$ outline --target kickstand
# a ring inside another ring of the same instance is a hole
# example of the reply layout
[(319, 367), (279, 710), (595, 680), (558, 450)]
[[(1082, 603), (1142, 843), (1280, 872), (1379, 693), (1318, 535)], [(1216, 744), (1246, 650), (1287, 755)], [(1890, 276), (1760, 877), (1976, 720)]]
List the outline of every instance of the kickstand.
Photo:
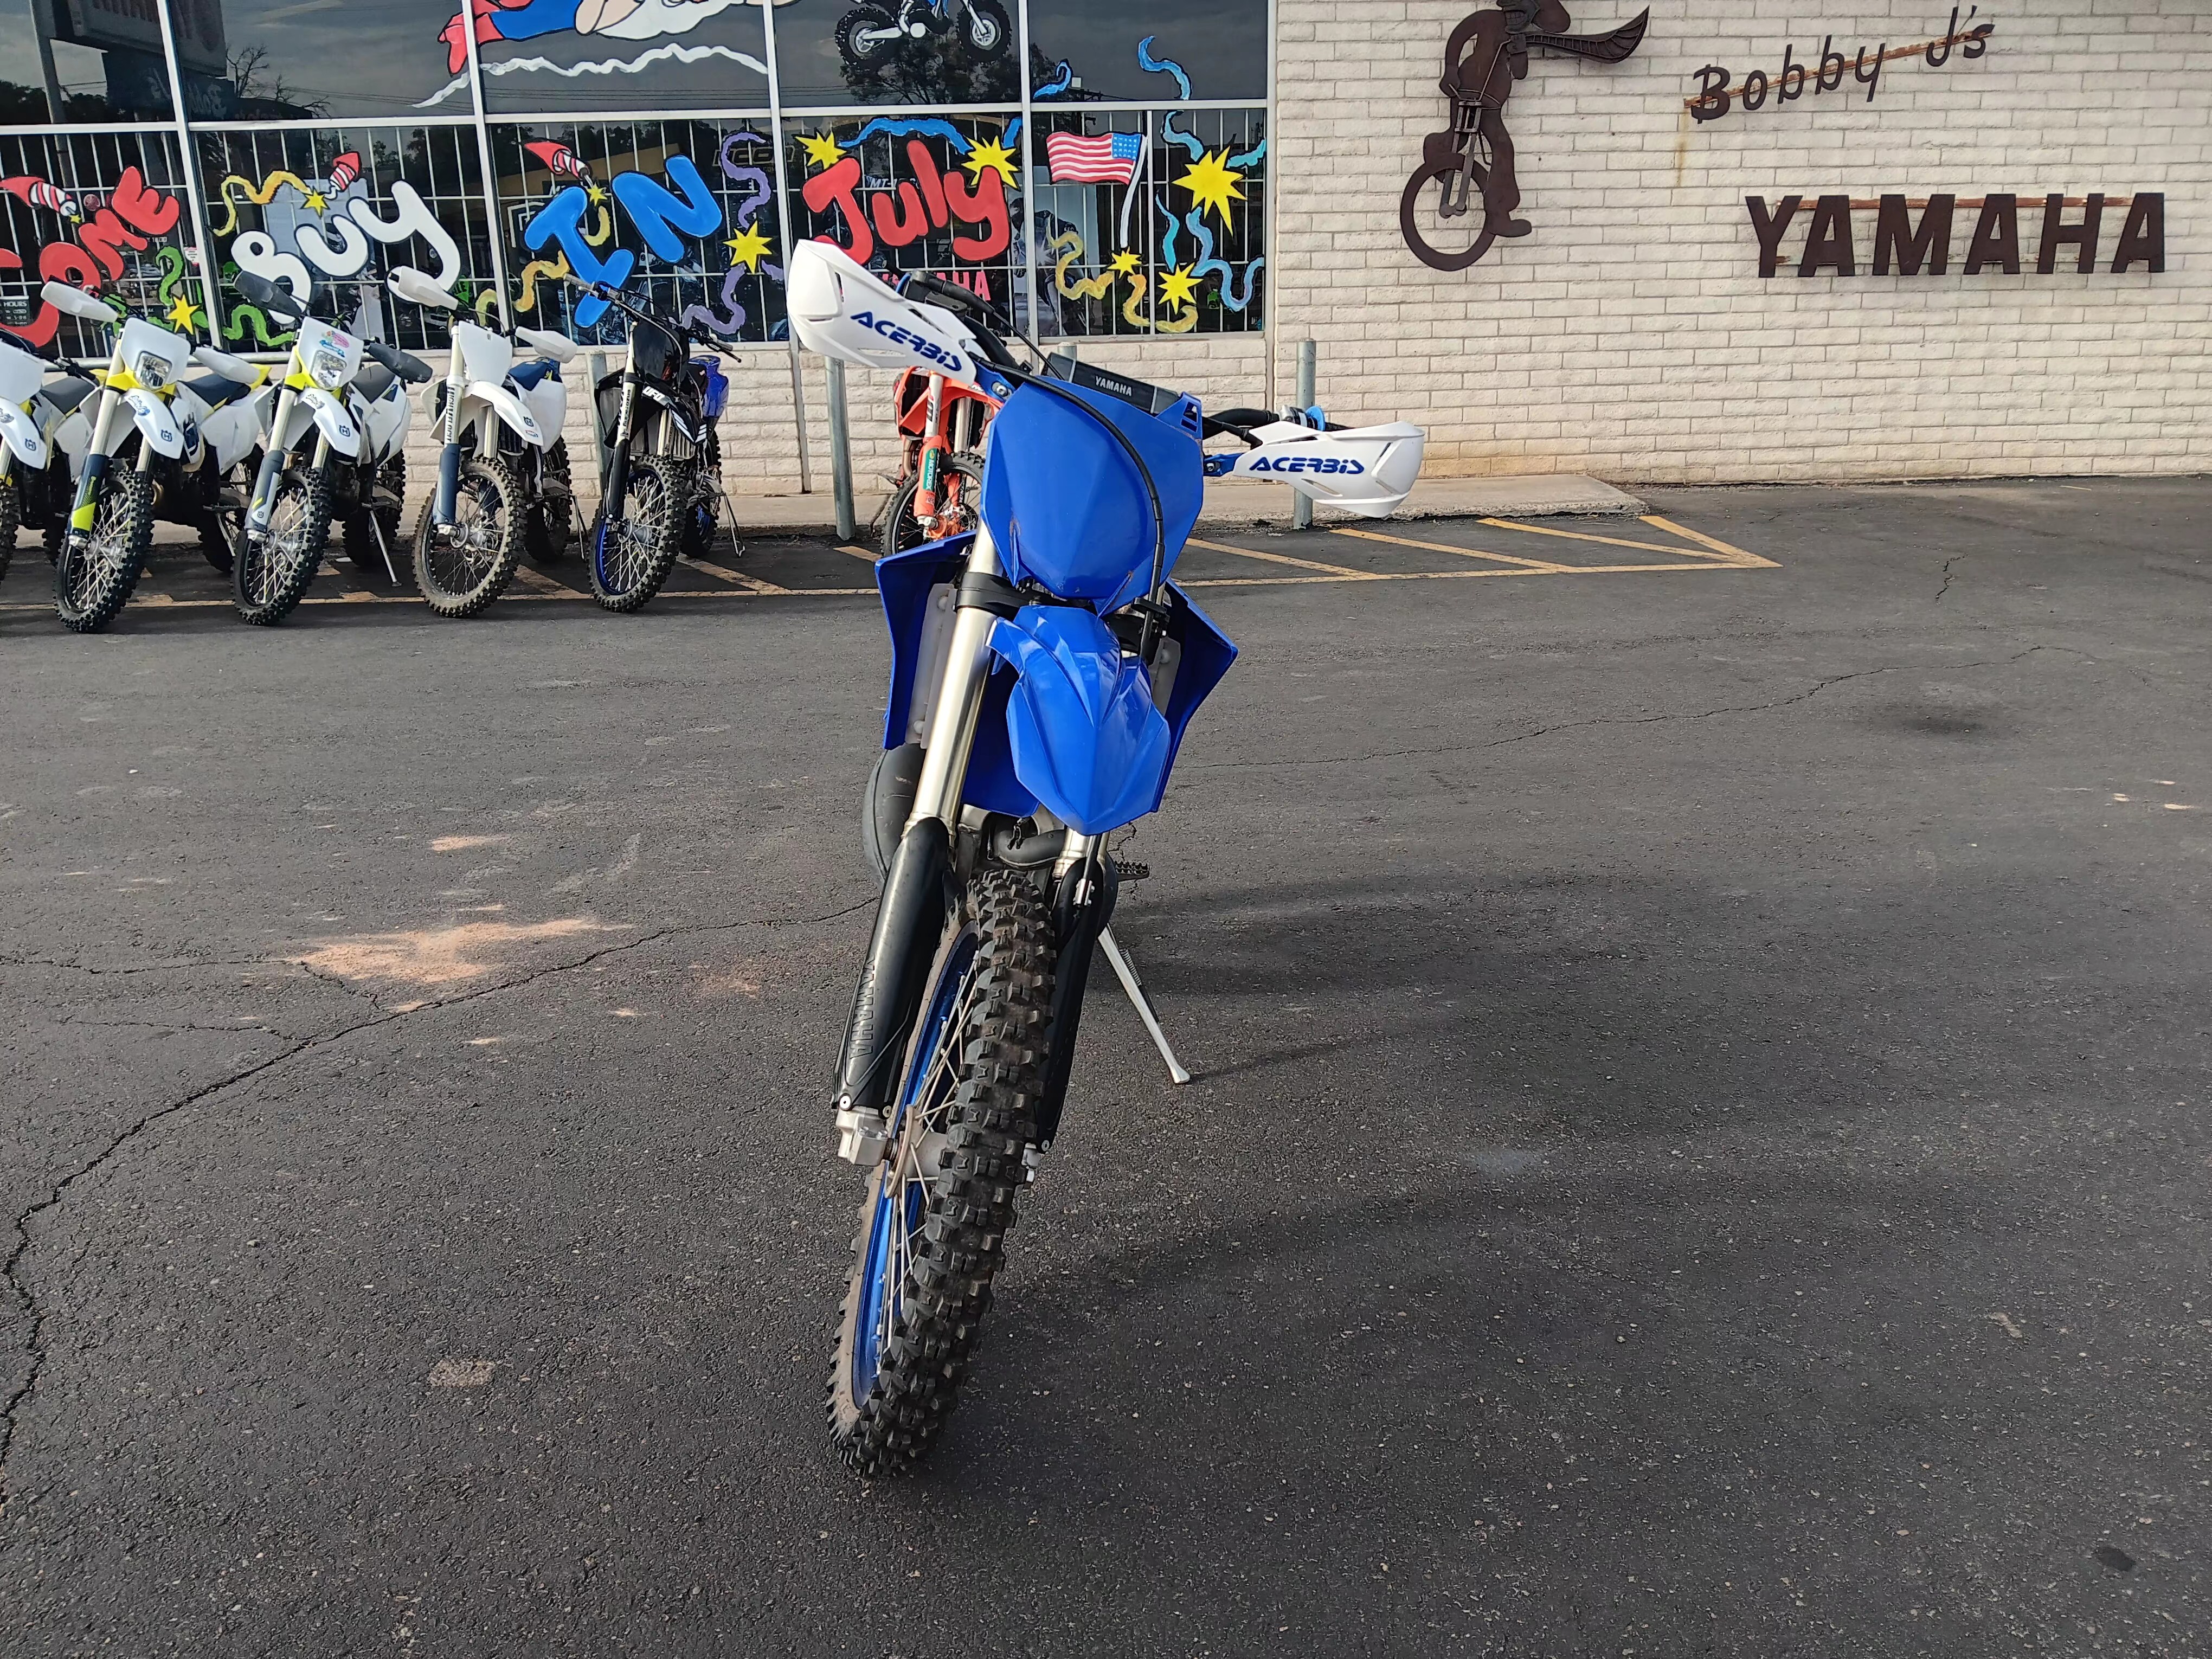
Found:
[(395, 587), (399, 586), (399, 577), (380, 524), (379, 514), (372, 507), (368, 515), (370, 528), (391, 581)]
[(1099, 940), (1122, 987), (1167, 1066), (1172, 1083), (1179, 1085), (1189, 1083), (1192, 1075), (1178, 1062), (1133, 966), (1107, 927), (1100, 931)]

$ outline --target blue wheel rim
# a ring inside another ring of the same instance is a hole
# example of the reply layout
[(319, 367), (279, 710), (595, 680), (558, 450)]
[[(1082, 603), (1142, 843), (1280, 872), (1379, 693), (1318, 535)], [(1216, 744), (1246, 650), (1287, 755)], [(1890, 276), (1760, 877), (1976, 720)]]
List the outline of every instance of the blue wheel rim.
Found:
[(852, 1393), (855, 1403), (866, 1398), (880, 1369), (882, 1335), (898, 1317), (904, 1276), (898, 1242), (911, 1236), (921, 1225), (926, 1190), (919, 1179), (898, 1180), (897, 1144), (912, 1111), (927, 1106), (922, 1093), (938, 1073), (938, 1060), (946, 1043), (958, 1040), (952, 1021), (976, 951), (975, 940), (969, 935), (952, 951), (933, 988), (907, 1069), (891, 1127), (892, 1152), (879, 1171), (877, 1200), (872, 1208), (867, 1246), (863, 1258), (853, 1349)]

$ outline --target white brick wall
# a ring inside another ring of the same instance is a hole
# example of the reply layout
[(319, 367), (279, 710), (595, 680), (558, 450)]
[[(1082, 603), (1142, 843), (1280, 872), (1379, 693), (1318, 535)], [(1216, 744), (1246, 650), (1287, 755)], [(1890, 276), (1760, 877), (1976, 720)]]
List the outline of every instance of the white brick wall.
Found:
[[(1498, 244), (1468, 272), (1437, 273), (1406, 250), (1396, 225), (1399, 193), (1446, 107), (1437, 86), (1444, 39), (1469, 8), (1455, 0), (1281, 0), (1278, 149), (1279, 264), (1273, 270), (1280, 384), (1288, 385), (1297, 339), (1319, 342), (1321, 397), (1337, 417), (1403, 414), (1431, 428), (1430, 471), (1447, 475), (1567, 469), (1626, 480), (1832, 479), (2212, 468), (2212, 13), (2202, 0), (2030, 0), (1981, 9), (1997, 26), (1985, 58), (1931, 69), (1917, 58), (1887, 63), (1870, 104), (1847, 76), (1839, 90), (1698, 124), (1683, 109), (1706, 63), (1775, 72), (1792, 34), (1800, 62), (1832, 33), (1840, 51), (1920, 42), (1945, 33), (1950, 9), (1926, 0), (1861, 0), (1810, 13), (1747, 0), (1656, 0), (1643, 49), (1619, 67), (1539, 58), (1508, 106), (1532, 237)], [(2025, 273), (1960, 275), (1974, 213), (1961, 210), (1946, 276), (1869, 276), (1873, 214), (1854, 214), (1861, 276), (1794, 275), (1813, 196), (2019, 192)], [(2032, 274), (2043, 194), (2166, 192), (2166, 271), (2107, 274), (2124, 210), (2106, 209), (2099, 275)], [(1762, 281), (1743, 197), (1808, 197), (1784, 242), (1794, 264)], [(1599, 33), (1634, 15), (1638, 0), (1572, 3), (1578, 33)]]

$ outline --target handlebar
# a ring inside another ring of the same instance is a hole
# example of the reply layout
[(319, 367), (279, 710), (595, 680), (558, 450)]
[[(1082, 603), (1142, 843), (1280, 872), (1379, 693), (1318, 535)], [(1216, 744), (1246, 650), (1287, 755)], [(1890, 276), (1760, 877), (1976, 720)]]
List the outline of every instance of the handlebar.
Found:
[(569, 284), (631, 317), (675, 335), (689, 343), (703, 346), (719, 356), (735, 358), (737, 354), (721, 343), (716, 336), (648, 311), (623, 297), (618, 290), (603, 283), (587, 282), (571, 275), (565, 278)]
[(433, 378), (434, 372), (420, 359), (404, 350), (379, 342), (364, 342), (364, 355), (389, 370), (408, 385), (422, 384)]
[(986, 359), (1000, 368), (1020, 368), (1019, 361), (1012, 355), (999, 331), (1002, 325), (1011, 328), (994, 308), (968, 289), (919, 271), (905, 273), (896, 284), (901, 292), (912, 297), (936, 301), (969, 322)]

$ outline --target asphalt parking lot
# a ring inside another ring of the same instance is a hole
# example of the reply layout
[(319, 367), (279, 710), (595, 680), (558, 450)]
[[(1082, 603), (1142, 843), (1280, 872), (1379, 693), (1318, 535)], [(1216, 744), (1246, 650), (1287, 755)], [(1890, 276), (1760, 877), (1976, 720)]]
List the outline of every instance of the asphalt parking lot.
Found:
[(64, 634), (28, 537), (0, 592), (1, 1238), (11, 1294), (0, 1297), (0, 1654), (42, 1655), (2191, 1655), (2212, 1645), (2211, 933), (2212, 483), (2112, 483), (1653, 492), (1654, 517), (1210, 537), (1186, 570), (1244, 656), (1195, 727), (1117, 922), (1197, 1080), (1173, 1089), (1109, 975), (1096, 974), (1066, 1127), (1016, 1230), (981, 1365), (950, 1433), (918, 1479), (860, 1486), (826, 1454), (819, 1405), (859, 1185), (833, 1158), (824, 1090), (874, 898), (855, 829), (889, 655), (860, 558), (824, 544), (760, 544), (633, 618), (600, 615), (556, 568), (474, 624), (444, 623), (337, 570), (286, 629), (240, 627), (212, 574), (172, 551), (110, 635)]

